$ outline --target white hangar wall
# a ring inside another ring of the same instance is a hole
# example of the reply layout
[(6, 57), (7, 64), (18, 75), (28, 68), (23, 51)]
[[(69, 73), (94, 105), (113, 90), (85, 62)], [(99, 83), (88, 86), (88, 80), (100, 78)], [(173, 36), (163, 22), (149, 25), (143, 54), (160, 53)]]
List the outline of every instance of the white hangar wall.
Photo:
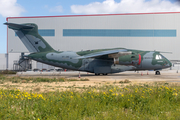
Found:
[(0, 70), (5, 70), (6, 68), (6, 60), (7, 54), (0, 54)]
[[(180, 46), (180, 12), (174, 13), (159, 13), (137, 14), (114, 14), (104, 15), (84, 15), (62, 16), (52, 16), (30, 17), (13, 17), (7, 18), (7, 21), (11, 23), (33, 23), (37, 24), (40, 30), (54, 30), (54, 35), (44, 35), (43, 37), (54, 49), (64, 51), (76, 51), (92, 49), (115, 48), (120, 47), (132, 49), (147, 50), (154, 50), (167, 52), (171, 52), (174, 54), (164, 54), (168, 59), (173, 60), (179, 60), (180, 58), (179, 46)], [(13, 30), (8, 29), (8, 50), (7, 48), (8, 53), (17, 53), (24, 52), (28, 53), (28, 51), (23, 44), (15, 34)], [(114, 32), (110, 30), (116, 31)], [(122, 34), (125, 33), (126, 35)]]

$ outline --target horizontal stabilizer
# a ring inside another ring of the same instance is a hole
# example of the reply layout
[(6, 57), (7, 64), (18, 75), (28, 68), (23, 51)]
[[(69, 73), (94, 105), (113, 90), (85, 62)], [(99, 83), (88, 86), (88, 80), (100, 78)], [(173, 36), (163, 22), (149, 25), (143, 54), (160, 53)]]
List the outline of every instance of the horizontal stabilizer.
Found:
[(32, 24), (26, 25), (28, 24), (25, 25), (21, 24), (9, 23), (5, 23), (3, 24), (8, 25), (8, 27), (14, 30), (25, 29), (31, 29), (35, 27), (30, 25)]

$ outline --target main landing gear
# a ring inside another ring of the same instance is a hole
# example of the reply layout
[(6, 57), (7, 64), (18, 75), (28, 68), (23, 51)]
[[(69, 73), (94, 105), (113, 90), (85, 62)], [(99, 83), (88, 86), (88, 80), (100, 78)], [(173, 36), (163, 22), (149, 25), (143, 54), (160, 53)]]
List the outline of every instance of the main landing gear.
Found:
[(99, 73), (95, 73), (95, 75), (101, 75)]
[(156, 70), (155, 75), (160, 75), (160, 73), (161, 72), (157, 71)]
[[(108, 75), (108, 73), (102, 73), (102, 75)], [(95, 75), (100, 75), (100, 73), (95, 73)]]

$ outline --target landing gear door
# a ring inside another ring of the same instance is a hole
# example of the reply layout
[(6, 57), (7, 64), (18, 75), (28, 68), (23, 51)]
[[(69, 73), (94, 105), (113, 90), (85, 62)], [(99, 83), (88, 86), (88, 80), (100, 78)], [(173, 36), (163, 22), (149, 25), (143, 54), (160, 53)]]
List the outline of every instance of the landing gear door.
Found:
[(89, 70), (90, 69), (89, 64), (90, 60), (88, 59), (84, 59), (83, 63), (84, 69), (85, 70)]

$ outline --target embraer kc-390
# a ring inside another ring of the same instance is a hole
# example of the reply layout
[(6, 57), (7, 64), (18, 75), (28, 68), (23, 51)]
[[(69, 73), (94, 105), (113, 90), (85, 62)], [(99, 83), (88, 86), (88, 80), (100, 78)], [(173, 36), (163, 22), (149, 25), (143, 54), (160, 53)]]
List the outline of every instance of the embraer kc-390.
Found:
[(149, 51), (135, 50), (123, 48), (101, 49), (92, 50), (75, 52), (71, 51), (57, 51), (52, 48), (39, 34), (38, 31), (38, 27), (36, 24), (32, 23), (21, 24), (9, 23), (4, 23), (6, 26), (7, 24), (10, 29), (13, 29), (22, 42), (27, 48), (32, 53), (26, 56), (27, 57), (36, 61), (44, 63), (50, 65), (63, 68), (68, 69), (79, 71), (84, 71), (92, 73), (95, 73), (95, 75), (101, 75), (99, 74), (106, 75), (112, 73), (116, 73), (126, 71), (152, 70), (156, 71), (155, 75), (160, 75), (159, 69), (160, 70), (171, 67), (172, 66), (171, 62), (157, 51)]

